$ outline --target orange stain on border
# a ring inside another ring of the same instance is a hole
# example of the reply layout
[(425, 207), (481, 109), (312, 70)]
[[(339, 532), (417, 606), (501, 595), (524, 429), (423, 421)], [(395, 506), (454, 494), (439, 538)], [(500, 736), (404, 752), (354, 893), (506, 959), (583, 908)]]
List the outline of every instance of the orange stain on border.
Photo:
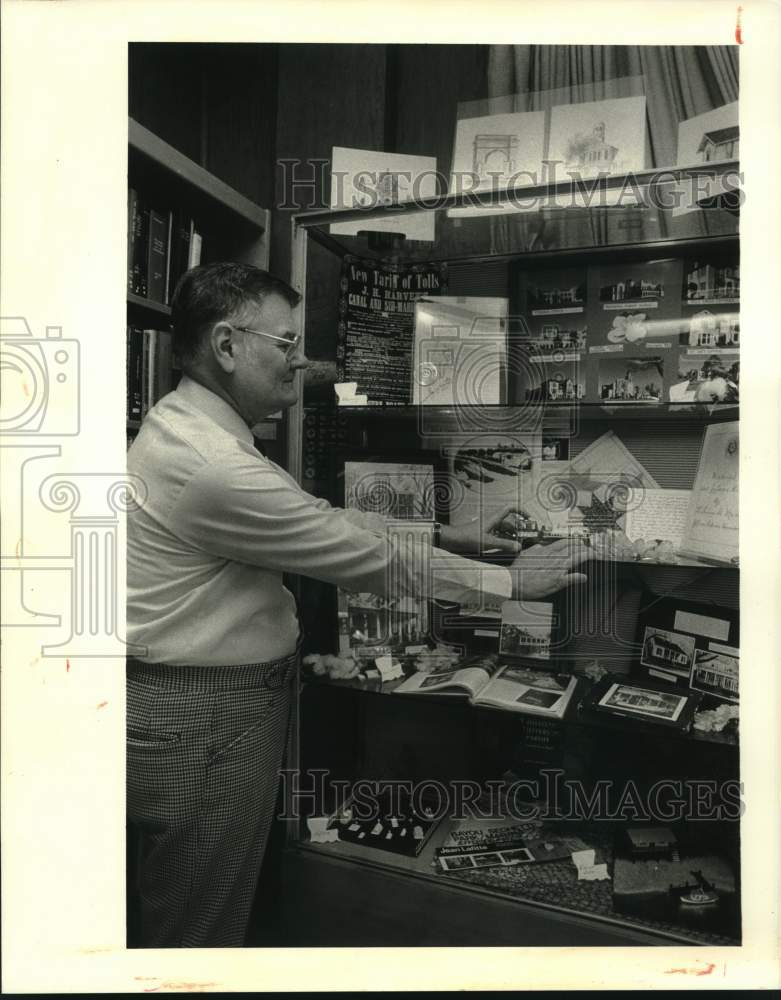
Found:
[(96, 706), (97, 709), (101, 709), (105, 707), (108, 703), (108, 701), (103, 701)]
[(712, 974), (716, 967), (716, 963), (709, 963), (703, 968), (674, 968), (665, 970), (665, 974), (681, 974), (688, 975), (703, 976)]
[(69, 672), (70, 670), (70, 660), (68, 659), (66, 659), (66, 672)]
[(738, 5), (737, 12), (737, 21), (736, 25), (735, 34), (736, 43), (739, 45), (743, 43), (742, 34), (742, 13), (743, 7)]

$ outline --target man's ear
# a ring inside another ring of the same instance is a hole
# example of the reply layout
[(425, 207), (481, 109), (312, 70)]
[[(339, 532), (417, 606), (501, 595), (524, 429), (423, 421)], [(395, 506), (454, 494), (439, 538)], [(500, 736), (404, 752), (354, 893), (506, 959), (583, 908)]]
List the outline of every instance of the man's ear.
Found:
[(209, 342), (212, 355), (221, 369), (227, 373), (233, 373), (236, 364), (234, 353), (233, 328), (226, 322), (218, 322), (213, 327), (210, 335)]

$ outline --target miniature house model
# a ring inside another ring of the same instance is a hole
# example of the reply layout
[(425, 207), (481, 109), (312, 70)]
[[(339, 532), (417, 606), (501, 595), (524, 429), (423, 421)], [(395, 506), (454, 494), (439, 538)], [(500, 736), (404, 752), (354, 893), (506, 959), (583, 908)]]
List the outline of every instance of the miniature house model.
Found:
[(735, 125), (724, 128), (707, 132), (703, 136), (697, 151), (702, 163), (718, 160), (738, 159), (739, 151), (739, 127)]
[(480, 181), (486, 181), (497, 176), (507, 177), (516, 172), (516, 162), (518, 142), (517, 136), (510, 134), (480, 134), (475, 136), (473, 147), (473, 172), (478, 175)]

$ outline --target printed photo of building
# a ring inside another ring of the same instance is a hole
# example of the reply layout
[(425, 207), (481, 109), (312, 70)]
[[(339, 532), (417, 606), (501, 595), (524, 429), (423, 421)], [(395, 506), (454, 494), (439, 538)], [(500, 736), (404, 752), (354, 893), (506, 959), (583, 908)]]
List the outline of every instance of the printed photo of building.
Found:
[(643, 644), (641, 659), (641, 664), (645, 666), (662, 668), (683, 677), (689, 674), (694, 654), (695, 641), (693, 637), (667, 631), (647, 628)]
[(727, 700), (736, 701), (739, 695), (739, 662), (737, 658), (724, 654), (703, 650), (697, 650), (695, 656), (695, 664), (693, 670), (691, 683), (694, 688), (722, 696)]
[(586, 346), (587, 328), (564, 328), (554, 323), (546, 323), (542, 328), (539, 336), (530, 340), (536, 349), (547, 352), (564, 351), (584, 351)]
[(686, 297), (688, 301), (694, 301), (702, 299), (735, 299), (739, 297), (740, 291), (740, 271), (739, 266), (717, 267), (711, 264), (695, 264), (686, 274)]
[(537, 286), (530, 288), (528, 293), (529, 303), (532, 308), (550, 308), (583, 305), (586, 299), (586, 293), (585, 286), (581, 284), (558, 288), (544, 288)]
[(643, 279), (626, 278), (612, 284), (600, 286), (600, 302), (614, 302), (631, 300), (656, 299), (664, 296), (664, 289), (661, 283), (647, 281)]
[(526, 390), (526, 401), (553, 401), (557, 402), (578, 400), (582, 398), (585, 392), (583, 383), (577, 382), (572, 377), (556, 376), (549, 379), (544, 379), (538, 387)]
[(740, 337), (739, 313), (730, 313), (714, 314), (707, 310), (702, 310), (694, 315), (689, 322), (689, 332), (681, 335), (682, 342), (692, 347), (735, 347), (739, 345)]

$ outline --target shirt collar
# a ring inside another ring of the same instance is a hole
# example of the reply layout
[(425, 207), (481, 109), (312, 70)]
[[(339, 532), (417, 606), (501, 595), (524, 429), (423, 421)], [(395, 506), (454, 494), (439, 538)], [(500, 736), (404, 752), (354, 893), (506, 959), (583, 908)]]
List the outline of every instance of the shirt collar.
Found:
[(183, 375), (176, 390), (184, 399), (216, 423), (224, 430), (238, 439), (250, 444), (254, 443), (251, 430), (238, 413), (230, 404), (205, 386), (186, 375)]

